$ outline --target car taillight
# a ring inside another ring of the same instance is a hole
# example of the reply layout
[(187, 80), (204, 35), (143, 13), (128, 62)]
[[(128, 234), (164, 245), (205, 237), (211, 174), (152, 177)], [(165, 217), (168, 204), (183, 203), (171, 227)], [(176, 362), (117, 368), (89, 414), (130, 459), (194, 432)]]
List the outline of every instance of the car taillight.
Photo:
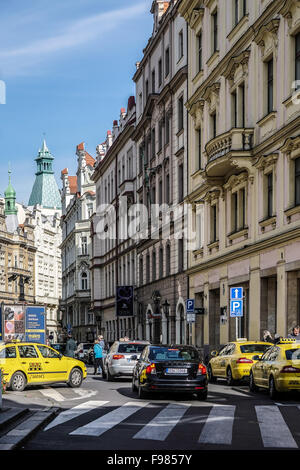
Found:
[(239, 358), (236, 362), (237, 364), (246, 363), (253, 363), (253, 360), (243, 357), (241, 358)]
[(300, 369), (292, 366), (286, 366), (279, 372), (282, 373), (300, 373)]
[(83, 350), (81, 348), (80, 353), (83, 353)]
[(200, 363), (198, 366), (197, 376), (198, 375), (204, 375), (208, 372), (207, 371), (206, 367), (202, 364)]
[(156, 368), (154, 363), (151, 363), (150, 365), (146, 367), (146, 373), (147, 375), (152, 374), (156, 374)]
[(125, 356), (120, 354), (117, 354), (113, 355), (113, 360), (115, 360), (124, 359), (125, 357)]

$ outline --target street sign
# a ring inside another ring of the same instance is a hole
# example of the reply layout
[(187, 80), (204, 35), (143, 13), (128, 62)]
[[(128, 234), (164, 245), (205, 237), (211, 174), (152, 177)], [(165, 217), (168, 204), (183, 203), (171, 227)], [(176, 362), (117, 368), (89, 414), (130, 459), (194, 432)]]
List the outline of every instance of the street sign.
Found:
[(243, 298), (243, 288), (241, 287), (233, 287), (235, 288), (230, 288), (230, 296), (231, 300), (242, 300)]
[(186, 312), (189, 313), (194, 313), (194, 299), (187, 299), (186, 302)]
[(196, 315), (193, 313), (187, 313), (187, 323), (195, 323), (196, 319)]
[(233, 317), (242, 317), (243, 315), (243, 301), (241, 300), (231, 300), (230, 303), (230, 316)]

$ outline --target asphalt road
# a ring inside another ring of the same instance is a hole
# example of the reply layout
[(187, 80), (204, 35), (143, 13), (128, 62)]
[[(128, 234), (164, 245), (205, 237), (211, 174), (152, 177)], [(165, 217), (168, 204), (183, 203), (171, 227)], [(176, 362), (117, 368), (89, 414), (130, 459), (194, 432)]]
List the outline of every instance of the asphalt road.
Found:
[(300, 396), (281, 397), (279, 401), (272, 401), (265, 392), (249, 393), (247, 385), (230, 387), (220, 380), (217, 384), (209, 384), (208, 400), (202, 402), (188, 395), (175, 396), (154, 394), (141, 401), (131, 389), (131, 381), (126, 379), (110, 382), (102, 380), (101, 376), (93, 376), (91, 369), (87, 378), (79, 389), (72, 389), (62, 384), (49, 387), (32, 387), (21, 393), (9, 392), (7, 398), (27, 404), (44, 407), (51, 406), (58, 407), (59, 411), (56, 418), (32, 437), (24, 446), (23, 450), (73, 450), (138, 451), (147, 450), (179, 452), (201, 450), (298, 450), (300, 446)]

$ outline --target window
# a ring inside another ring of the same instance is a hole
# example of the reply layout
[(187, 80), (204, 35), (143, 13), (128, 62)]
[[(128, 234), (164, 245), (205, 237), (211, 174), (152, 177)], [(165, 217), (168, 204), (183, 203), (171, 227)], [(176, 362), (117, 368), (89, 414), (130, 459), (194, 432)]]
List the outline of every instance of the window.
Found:
[[(295, 37), (295, 80), (298, 81), (296, 80), (300, 81), (300, 33), (298, 33)], [(300, 87), (300, 83), (296, 83), (296, 87), (298, 88)]]
[(196, 131), (196, 145), (197, 149), (196, 153), (197, 157), (196, 167), (197, 169), (201, 169), (202, 167), (202, 151), (201, 147), (202, 145), (201, 128)]
[(211, 243), (213, 243), (217, 241), (217, 206), (215, 203), (211, 208)]
[(150, 256), (151, 255), (147, 254), (146, 259), (146, 283), (149, 283), (150, 281)]
[(165, 145), (169, 144), (170, 140), (170, 117), (167, 113), (165, 119)]
[(295, 205), (300, 205), (300, 157), (296, 159), (295, 160)]
[(236, 128), (237, 126), (237, 92), (235, 89), (234, 91), (231, 95), (232, 101), (232, 127)]
[(159, 123), (159, 131), (158, 142), (159, 146), (158, 151), (161, 151), (162, 150), (163, 142), (163, 123), (161, 120)]
[(170, 200), (170, 177), (168, 173), (167, 173), (165, 177), (165, 203), (168, 204), (169, 204)]
[(155, 146), (155, 128), (153, 128), (151, 132), (151, 158), (154, 158), (155, 156), (156, 149)]
[(269, 113), (273, 111), (273, 84), (274, 86), (273, 79), (273, 58), (267, 62), (267, 112)]
[(139, 261), (139, 284), (142, 285), (143, 285), (143, 258), (144, 257), (140, 256)]
[(162, 82), (162, 61), (163, 60), (159, 59), (158, 66), (158, 74), (159, 82), (159, 86), (161, 86)]
[(202, 33), (199, 33), (198, 38), (197, 36), (198, 50), (198, 72), (202, 70), (203, 66), (203, 60), (202, 53), (203, 55), (202, 46)]
[(267, 175), (267, 215), (268, 217), (272, 217), (273, 213), (273, 174), (272, 172)]
[(183, 118), (184, 111), (183, 96), (181, 96), (178, 100), (178, 132), (182, 130), (183, 129), (184, 117)]
[(145, 87), (146, 97), (147, 98), (149, 94), (149, 85), (148, 78), (145, 83)]
[(14, 347), (5, 347), (7, 348), (3, 348), (0, 352), (0, 359), (10, 359), (8, 358), (15, 359), (16, 357), (16, 348)]
[(34, 346), (30, 346), (30, 345), (28, 346), (18, 346), (18, 350), (19, 352), (20, 358), (38, 358), (38, 355)]
[(178, 49), (179, 53), (178, 60), (180, 60), (183, 56), (184, 52), (183, 41), (183, 31), (182, 29), (179, 33), (179, 38)]
[(171, 271), (171, 248), (169, 243), (166, 247), (166, 256), (165, 254), (166, 260), (166, 264), (165, 262), (166, 268), (166, 276), (170, 275)]
[(238, 196), (237, 192), (236, 192), (232, 194), (232, 214), (233, 218), (232, 223), (232, 229), (235, 233), (237, 231), (238, 227)]
[(88, 203), (87, 206), (87, 211), (88, 219), (92, 217), (91, 216), (93, 215), (93, 205), (92, 203)]
[(156, 251), (153, 251), (152, 256), (152, 281), (155, 281), (156, 279)]
[(184, 197), (184, 179), (183, 164), (180, 164), (178, 167), (178, 202), (182, 202)]
[(165, 76), (166, 78), (169, 74), (170, 70), (170, 54), (169, 47), (168, 47), (165, 52)]
[(82, 273), (81, 278), (81, 290), (87, 290), (88, 288), (88, 284), (87, 273)]
[(58, 352), (46, 346), (44, 346), (38, 345), (38, 348), (43, 358), (54, 358), (59, 359), (59, 357), (60, 357)]
[(178, 271), (181, 272), (184, 270), (184, 242), (182, 238), (178, 240)]
[(140, 145), (139, 150), (139, 172), (141, 173), (143, 171), (144, 159), (144, 148), (145, 144), (144, 143)]
[(217, 133), (217, 129), (216, 116), (216, 112), (214, 112), (211, 116), (211, 137), (212, 139), (216, 137)]
[(212, 14), (212, 39), (213, 49), (213, 53), (217, 51), (218, 49), (218, 13), (216, 10), (215, 13)]
[(159, 278), (161, 279), (163, 276), (163, 248), (161, 247), (159, 251)]
[(162, 186), (162, 181), (160, 178), (159, 183), (159, 195), (158, 193), (159, 200), (159, 204), (161, 205), (163, 201), (162, 198), (163, 200), (162, 195), (163, 191)]
[(81, 237), (81, 254), (83, 255), (87, 255), (87, 237)]
[(152, 73), (152, 93), (155, 93), (155, 70), (153, 70)]

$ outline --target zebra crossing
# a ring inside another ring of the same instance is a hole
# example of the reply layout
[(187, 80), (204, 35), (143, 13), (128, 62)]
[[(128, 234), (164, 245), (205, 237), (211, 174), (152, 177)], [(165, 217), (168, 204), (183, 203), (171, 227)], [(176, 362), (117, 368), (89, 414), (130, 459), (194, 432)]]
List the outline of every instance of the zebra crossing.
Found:
[[(244, 414), (240, 415), (239, 406), (233, 405), (208, 403), (198, 407), (192, 403), (161, 403), (160, 406), (149, 401), (129, 401), (120, 406), (105, 400), (91, 400), (80, 404), (59, 414), (55, 419), (44, 428), (45, 433), (60, 428), (63, 433), (63, 424), (68, 423), (66, 430), (68, 436), (94, 438), (102, 436), (109, 436), (109, 433), (120, 429), (120, 440), (122, 435), (122, 426), (127, 426), (127, 439), (132, 429), (130, 437), (135, 443), (139, 440), (167, 443), (171, 436), (175, 433), (179, 425), (181, 438), (184, 439), (183, 429), (193, 429), (193, 437), (195, 434), (195, 445), (199, 447), (210, 445), (232, 447), (240, 434), (239, 426), (244, 426), (244, 434), (248, 424)], [(297, 429), (293, 428), (293, 434), (285, 416), (284, 407), (279, 404), (272, 404), (268, 405), (247, 405), (251, 410), (252, 415), (248, 419), (251, 426), (255, 426), (255, 438), (259, 447), (266, 448), (297, 449), (300, 445), (300, 405), (290, 405), (293, 409), (293, 414), (298, 413), (295, 420), (299, 424)], [(95, 420), (87, 413), (95, 413), (99, 415)], [(77, 424), (72, 429), (72, 421)], [(80, 424), (75, 420), (80, 417)]]

